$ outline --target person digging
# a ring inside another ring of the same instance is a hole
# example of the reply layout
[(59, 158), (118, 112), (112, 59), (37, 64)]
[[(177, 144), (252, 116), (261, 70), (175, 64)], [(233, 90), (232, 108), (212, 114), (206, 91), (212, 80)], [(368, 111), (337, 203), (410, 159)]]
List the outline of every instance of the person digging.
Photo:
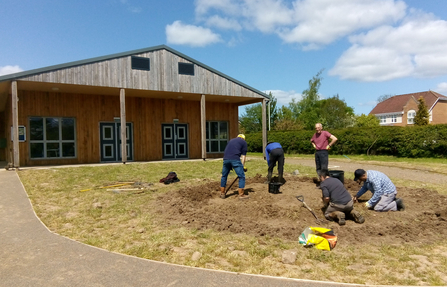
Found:
[(352, 217), (356, 223), (362, 224), (365, 220), (363, 216), (358, 211), (354, 210), (353, 205), (354, 201), (350, 194), (346, 189), (343, 184), (340, 180), (336, 178), (330, 177), (328, 169), (323, 169), (318, 172), (319, 178), (321, 182), (320, 187), (322, 191), (322, 200), (324, 204), (326, 209), (324, 213), (326, 219), (333, 221), (338, 221), (338, 225), (345, 225), (346, 221), (346, 215)]
[(354, 203), (361, 196), (369, 190), (373, 193), (371, 199), (366, 202), (365, 205), (368, 209), (372, 209), (376, 211), (382, 212), (391, 211), (405, 211), (405, 206), (401, 198), (396, 198), (397, 192), (395, 185), (392, 182), (386, 175), (379, 171), (358, 169), (354, 173), (354, 180), (360, 183), (364, 182), (363, 186), (358, 192), (354, 198)]
[(229, 172), (233, 169), (236, 173), (239, 179), (238, 185), (239, 185), (238, 191), (239, 197), (241, 200), (249, 198), (249, 195), (244, 195), (245, 181), (245, 170), (246, 172), (245, 164), (247, 149), (247, 144), (245, 140), (245, 136), (243, 134), (239, 134), (236, 138), (231, 139), (228, 143), (224, 151), (222, 173), (220, 189), (221, 192), (220, 197), (225, 200), (226, 196), (226, 192), (225, 189)]
[(265, 149), (266, 160), (268, 165), (268, 170), (267, 181), (264, 183), (268, 184), (272, 182), (272, 178), (273, 170), (276, 165), (277, 162), (278, 166), (278, 182), (284, 184), (285, 182), (283, 178), (284, 162), (284, 152), (282, 146), (277, 142), (268, 142)]

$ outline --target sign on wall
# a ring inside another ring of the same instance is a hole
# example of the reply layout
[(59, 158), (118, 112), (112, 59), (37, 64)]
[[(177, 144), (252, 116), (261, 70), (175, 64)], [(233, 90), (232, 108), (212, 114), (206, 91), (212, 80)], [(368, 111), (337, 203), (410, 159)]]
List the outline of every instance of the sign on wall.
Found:
[[(18, 132), (19, 142), (25, 142), (26, 140), (26, 127), (24, 126), (18, 126)], [(11, 127), (11, 141), (13, 141), (14, 135), (14, 130), (12, 126)]]

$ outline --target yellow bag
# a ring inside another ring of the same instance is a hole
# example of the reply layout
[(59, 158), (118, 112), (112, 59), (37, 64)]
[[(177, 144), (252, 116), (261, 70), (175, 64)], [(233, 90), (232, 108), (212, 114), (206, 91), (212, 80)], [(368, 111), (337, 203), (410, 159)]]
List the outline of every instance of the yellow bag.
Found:
[(330, 229), (319, 227), (307, 227), (299, 237), (299, 243), (304, 245), (306, 247), (314, 247), (318, 249), (327, 250), (332, 250), (336, 245), (337, 241), (337, 237), (334, 233), (332, 229)]

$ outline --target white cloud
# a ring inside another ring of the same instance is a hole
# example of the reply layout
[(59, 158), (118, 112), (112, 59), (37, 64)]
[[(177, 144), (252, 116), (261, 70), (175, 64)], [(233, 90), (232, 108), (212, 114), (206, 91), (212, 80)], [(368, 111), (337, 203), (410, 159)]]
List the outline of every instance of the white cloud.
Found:
[(199, 16), (206, 14), (211, 10), (221, 11), (225, 14), (234, 15), (236, 15), (240, 13), (240, 8), (237, 2), (239, 2), (236, 0), (196, 0), (195, 3), (196, 8), (195, 9), (196, 14)]
[(230, 23), (243, 23), (245, 28), (251, 30), (258, 30), (264, 33), (275, 33), (287, 43), (299, 43), (307, 49), (314, 49), (327, 44), (356, 31), (374, 27), (378, 25), (394, 23), (405, 16), (406, 4), (401, 0), (347, 0), (343, 1), (323, 0), (296, 0), (292, 2), (281, 0), (195, 0), (197, 19), (211, 25), (218, 19), (224, 19)]
[(338, 76), (342, 79), (346, 79), (362, 81), (382, 81), (405, 77), (426, 77), (437, 76), (445, 74), (447, 69), (447, 56), (445, 52), (447, 48), (447, 21), (435, 19), (431, 14), (411, 14), (398, 27), (382, 26), (368, 32), (350, 37), (352, 45), (338, 60), (334, 68), (329, 71), (329, 75)]
[(436, 88), (435, 91), (444, 95), (447, 93), (447, 82), (441, 82), (443, 83), (439, 83)]
[(387, 23), (393, 23), (405, 16), (406, 5), (403, 1), (383, 0), (357, 0), (343, 1), (321, 0), (305, 0), (294, 2), (294, 13), (293, 17), (295, 24), (293, 27), (283, 27), (279, 35), (286, 43), (301, 43), (306, 46), (317, 47), (331, 43), (356, 31), (370, 28)]
[(166, 26), (167, 43), (172, 44), (187, 45), (195, 47), (201, 47), (218, 42), (222, 42), (220, 35), (213, 33), (210, 29), (192, 25), (185, 25), (180, 21), (176, 21), (172, 24)]
[(223, 18), (217, 15), (214, 15), (206, 20), (206, 24), (209, 26), (213, 26), (221, 29), (230, 30), (240, 31), (243, 27), (234, 19)]
[(285, 105), (286, 106), (294, 99), (297, 101), (301, 100), (302, 96), (302, 94), (298, 93), (293, 90), (289, 91), (277, 90), (267, 90), (263, 92), (267, 94), (271, 92), (273, 96), (277, 99), (277, 106), (281, 106)]
[(0, 76), (10, 74), (17, 73), (23, 71), (18, 65), (13, 66), (9, 65), (1, 67), (0, 68)]

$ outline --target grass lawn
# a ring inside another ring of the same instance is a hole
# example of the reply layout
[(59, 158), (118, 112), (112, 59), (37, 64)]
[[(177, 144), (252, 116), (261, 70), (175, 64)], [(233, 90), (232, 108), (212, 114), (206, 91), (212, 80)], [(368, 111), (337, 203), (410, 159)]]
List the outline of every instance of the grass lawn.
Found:
[[(18, 172), (37, 214), (48, 228), (54, 232), (81, 242), (111, 251), (164, 262), (245, 273), (259, 274), (316, 280), (364, 284), (397, 285), (446, 285), (447, 280), (444, 274), (447, 269), (447, 241), (420, 246), (414, 244), (392, 245), (374, 245), (367, 248), (337, 247), (331, 252), (308, 248), (304, 248), (295, 240), (286, 240), (274, 237), (259, 237), (212, 230), (194, 230), (181, 225), (163, 228), (156, 215), (147, 210), (148, 204), (161, 194), (187, 187), (198, 186), (211, 181), (220, 181), (221, 160), (139, 163), (112, 165), (88, 166), (41, 169), (26, 169)], [(378, 164), (416, 168), (429, 167), (443, 173), (447, 160), (417, 159), (396, 159), (385, 157), (375, 157), (349, 156), (350, 160), (373, 161)], [(259, 157), (263, 154), (251, 154), (252, 158), (247, 164), (247, 177), (253, 177), (259, 174), (266, 176), (266, 163)], [(122, 182), (139, 182), (144, 189), (140, 191), (120, 191), (113, 187), (107, 187)], [(285, 164), (286, 173), (298, 169), (301, 176), (314, 176), (314, 168), (299, 165)], [(179, 176), (180, 182), (168, 186), (157, 182), (174, 170)], [(282, 264), (282, 253), (287, 250), (296, 250), (297, 258), (295, 264)], [(201, 257), (197, 260), (192, 259), (193, 252), (201, 252)], [(341, 161), (347, 157), (340, 156)]]

